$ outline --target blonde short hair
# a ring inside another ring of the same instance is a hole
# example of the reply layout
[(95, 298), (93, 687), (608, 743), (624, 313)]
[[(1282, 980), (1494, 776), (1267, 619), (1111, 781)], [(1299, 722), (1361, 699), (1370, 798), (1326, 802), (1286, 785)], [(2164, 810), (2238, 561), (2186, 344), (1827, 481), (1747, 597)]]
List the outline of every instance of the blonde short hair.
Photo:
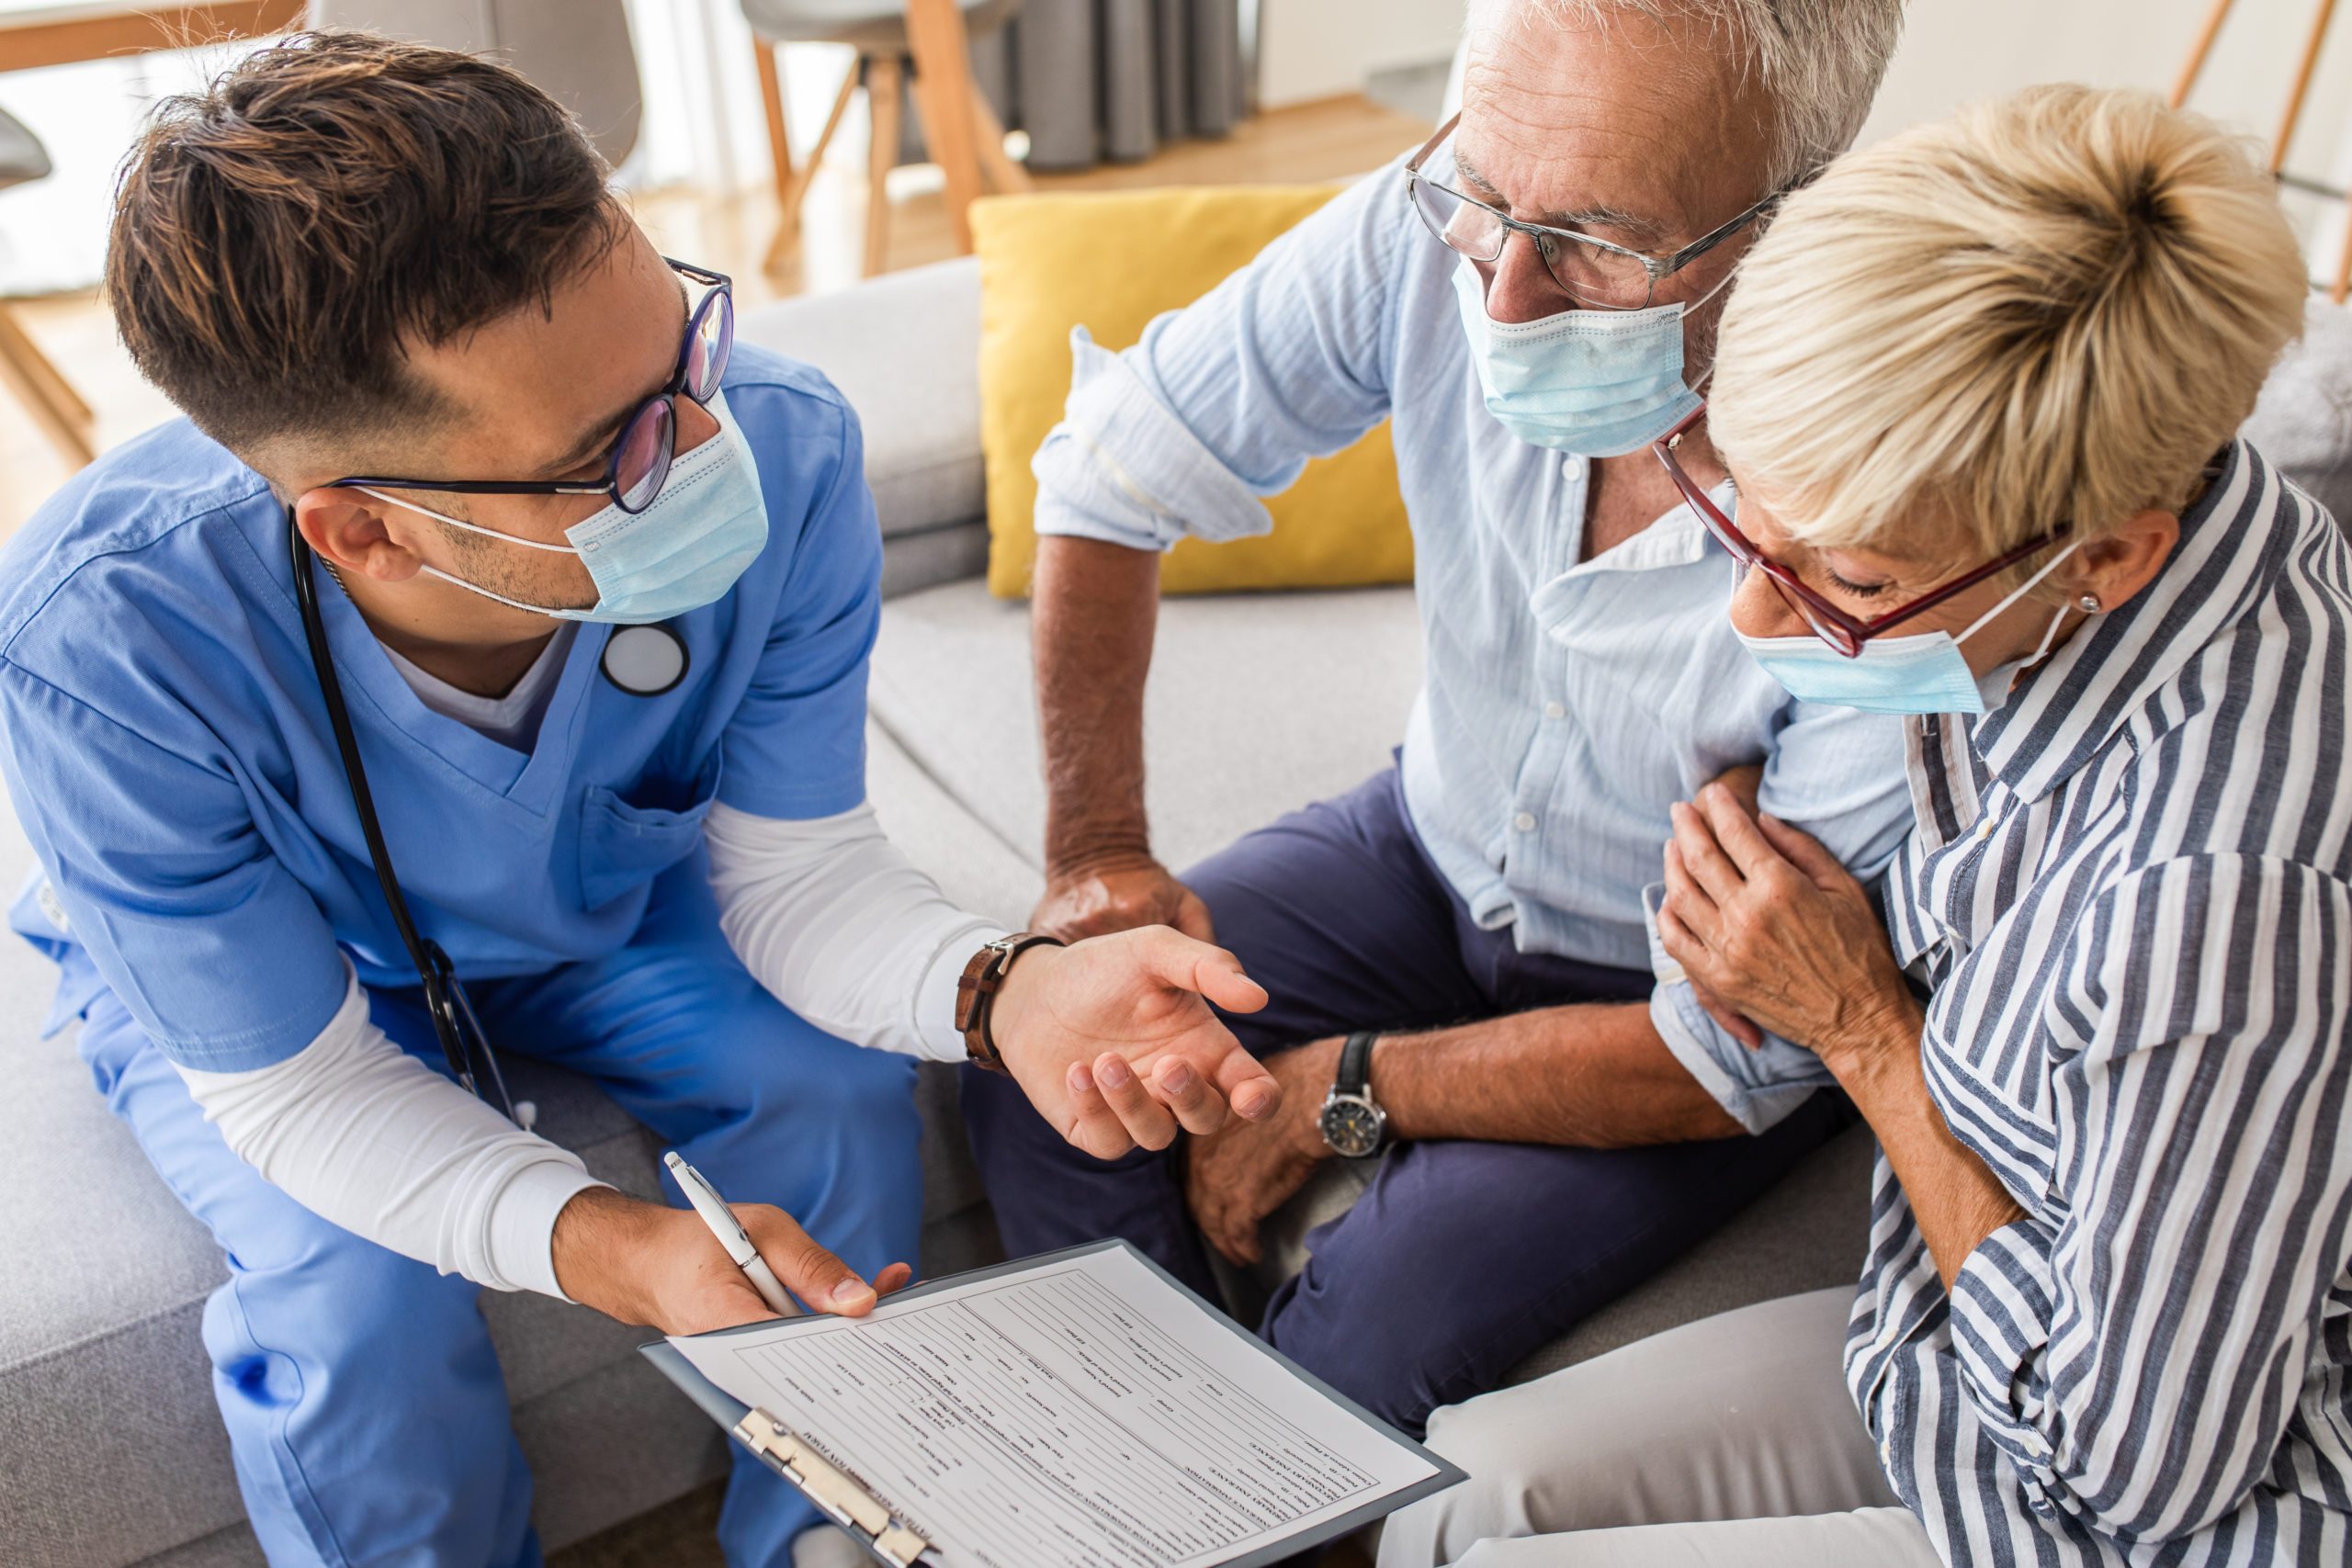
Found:
[(2278, 354), (2301, 330), (2305, 267), (2269, 178), (2246, 143), (2144, 93), (2058, 85), (2030, 89), (1849, 155), (1790, 200), (1747, 259), (1723, 320), (1709, 423), (1715, 446), (1790, 536), (1816, 547), (1862, 547), (1938, 560), (1987, 559), (2054, 527), (2093, 536), (2150, 508), (2177, 511), (2196, 493), (2205, 464), (2244, 423)]

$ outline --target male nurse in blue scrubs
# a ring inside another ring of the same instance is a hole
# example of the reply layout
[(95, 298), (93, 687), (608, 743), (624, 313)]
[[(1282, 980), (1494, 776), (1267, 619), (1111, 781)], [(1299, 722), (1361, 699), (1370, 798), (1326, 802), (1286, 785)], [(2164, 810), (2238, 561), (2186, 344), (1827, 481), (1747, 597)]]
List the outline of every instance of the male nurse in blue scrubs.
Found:
[[(532, 1288), (673, 1333), (763, 1317), (763, 1303), (693, 1213), (623, 1196), (507, 1114), (482, 1062), (454, 1077), (363, 828), (294, 585), (311, 573), (324, 650), (418, 941), (454, 967), (492, 1043), (590, 1075), (727, 1193), (774, 1271), (811, 1309), (861, 1314), (906, 1279), (921, 1215), (912, 1058), (994, 1058), (1063, 1135), (1102, 1156), (1272, 1111), (1280, 1090), (1210, 1012), (1264, 1001), (1227, 954), (1161, 928), (1066, 947), (1027, 944), (947, 903), (876, 827), (862, 781), (865, 664), (876, 626), (879, 546), (854, 416), (815, 371), (734, 344), (727, 281), (659, 255), (606, 191), (596, 156), (560, 107), (503, 66), (357, 34), (327, 34), (261, 51), (199, 95), (165, 105), (125, 166), (107, 279), (125, 344), (187, 417), (123, 446), (67, 485), (0, 557), (0, 761), (40, 865), (12, 921), (59, 962), (55, 1025), (74, 1020), (97, 1085), (228, 1260), (203, 1329), (248, 1511), (273, 1563), (524, 1564), (538, 1561), (526, 1476), (477, 1292)], [(805, 1503), (763, 1470), (739, 1465), (719, 1529), (733, 1564), (831, 1561)]]

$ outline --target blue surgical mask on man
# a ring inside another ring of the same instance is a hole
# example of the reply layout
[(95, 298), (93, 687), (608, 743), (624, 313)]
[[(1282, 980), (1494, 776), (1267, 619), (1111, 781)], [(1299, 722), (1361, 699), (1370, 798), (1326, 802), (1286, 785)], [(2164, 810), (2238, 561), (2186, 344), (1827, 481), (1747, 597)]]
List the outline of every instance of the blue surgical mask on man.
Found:
[(644, 511), (632, 514), (610, 503), (565, 531), (566, 545), (546, 544), (488, 529), (373, 489), (356, 487), (375, 497), (455, 527), (531, 549), (579, 556), (599, 592), (596, 604), (584, 609), (547, 607), (516, 601), (426, 564), (423, 572), (514, 608), (560, 619), (636, 626), (665, 621), (723, 598), (766, 546), (770, 526), (754, 460), (721, 393), (707, 406), (719, 426), (718, 433), (675, 458), (661, 491)]
[(1978, 677), (1970, 667), (1959, 646), (2025, 595), (2080, 547), (2079, 539), (2060, 552), (2018, 588), (1956, 636), (1942, 630), (1913, 636), (1871, 639), (1850, 659), (1813, 635), (1763, 638), (1736, 634), (1757, 662), (1801, 701), (1897, 715), (1984, 714), (1989, 697), (1997, 704), (2018, 671), (2039, 661), (2050, 650), (2067, 609), (2062, 605), (2032, 656)]
[(1684, 316), (1710, 301), (1730, 281), (1729, 275), (1700, 299), (1634, 310), (1568, 310), (1524, 322), (1496, 322), (1487, 311), (1485, 279), (1466, 258), (1458, 262), (1453, 278), (1460, 311), (1488, 412), (1516, 436), (1531, 444), (1593, 458), (1618, 457), (1639, 451), (1666, 434), (1701, 405), (1701, 398), (1684, 382)]

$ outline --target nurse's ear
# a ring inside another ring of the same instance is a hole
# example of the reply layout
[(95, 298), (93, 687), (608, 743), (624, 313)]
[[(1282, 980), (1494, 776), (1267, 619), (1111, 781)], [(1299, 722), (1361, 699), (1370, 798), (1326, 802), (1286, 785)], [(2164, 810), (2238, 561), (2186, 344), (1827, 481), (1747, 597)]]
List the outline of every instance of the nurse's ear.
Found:
[(363, 493), (347, 488), (320, 487), (305, 492), (292, 503), (298, 528), (313, 551), (339, 574), (362, 576), (387, 582), (405, 581), (416, 576), (424, 561), (404, 541), (407, 522), (389, 525), (387, 516), (397, 510)]

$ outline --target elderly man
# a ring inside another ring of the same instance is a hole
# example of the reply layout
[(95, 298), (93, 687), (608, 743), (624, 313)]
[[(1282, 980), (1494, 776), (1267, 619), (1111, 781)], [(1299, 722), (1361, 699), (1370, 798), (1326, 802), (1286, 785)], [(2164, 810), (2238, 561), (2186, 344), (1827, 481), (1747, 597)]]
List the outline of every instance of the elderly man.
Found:
[[(1643, 903), (1677, 799), (1726, 771), (1759, 767), (1762, 807), (1811, 831), (1866, 875), (1884, 863), (1906, 818), (1898, 730), (1889, 721), (1796, 703), (1746, 656), (1724, 616), (1734, 572), (1645, 448), (1698, 405), (1723, 299), (1741, 254), (1780, 197), (1852, 139), (1899, 33), (1900, 0), (1480, 0), (1458, 123), (1322, 210), (1196, 305), (1159, 321), (1118, 357), (1080, 344), (1067, 419), (1042, 448), (1035, 639), (1049, 779), (1048, 890), (1035, 923), (1068, 936), (1158, 921), (1223, 942), (1268, 987), (1272, 1004), (1236, 1027), (1285, 1084), (1284, 1111), (1267, 1124), (1102, 1163), (1065, 1149), (1006, 1087), (967, 1073), (965, 1103), (1008, 1242), (1018, 1251), (1122, 1234), (1200, 1289), (1213, 1286), (1203, 1238), (1237, 1261), (1256, 1258), (1259, 1223), (1333, 1154), (1381, 1161), (1362, 1201), (1312, 1239), (1312, 1261), (1272, 1299), (1263, 1327), (1272, 1343), (1400, 1426), (1497, 1383), (1514, 1362), (1690, 1245), (1844, 1123), (1843, 1103), (1800, 1090), (1747, 1093), (1698, 1042), (1724, 1028), (1648, 945)], [(1394, 769), (1248, 837), (1178, 879), (1151, 857), (1141, 802), (1140, 696), (1152, 643), (1158, 552), (1183, 535), (1228, 539), (1269, 525), (1258, 499), (1388, 417), (1416, 540), (1427, 675)], [(1702, 424), (1682, 444), (1686, 466), (1721, 480)], [(1094, 1089), (1118, 1104), (1140, 1087), (1109, 1063)]]

